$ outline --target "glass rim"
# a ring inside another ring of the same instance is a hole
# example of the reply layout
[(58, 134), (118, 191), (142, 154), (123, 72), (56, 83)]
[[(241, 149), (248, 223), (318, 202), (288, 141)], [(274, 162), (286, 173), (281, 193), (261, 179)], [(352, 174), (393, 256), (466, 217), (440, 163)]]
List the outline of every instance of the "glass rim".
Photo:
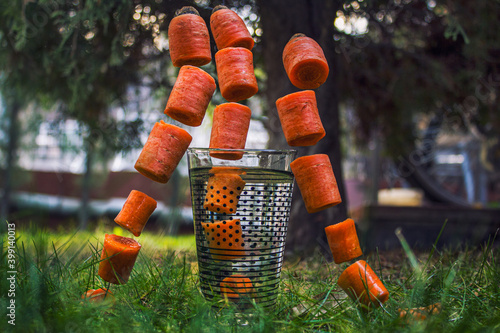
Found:
[(262, 152), (272, 154), (293, 153), (297, 153), (297, 149), (290, 148), (286, 149), (254, 149), (256, 148), (248, 149), (240, 149), (218, 148), (207, 148), (195, 147), (191, 147), (187, 149), (189, 153), (190, 152), (198, 151), (201, 152), (212, 152), (210, 151), (219, 152), (236, 152), (251, 153), (255, 153)]

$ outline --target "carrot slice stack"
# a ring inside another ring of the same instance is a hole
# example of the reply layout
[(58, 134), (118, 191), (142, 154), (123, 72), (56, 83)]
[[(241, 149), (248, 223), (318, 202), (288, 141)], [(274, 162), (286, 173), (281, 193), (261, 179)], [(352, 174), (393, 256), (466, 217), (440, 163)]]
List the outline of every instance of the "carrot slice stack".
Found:
[(315, 89), (322, 85), (327, 79), (329, 72), (328, 64), (321, 46), (313, 39), (302, 34), (295, 34), (289, 41), (284, 48), (282, 57), (284, 66), (287, 74), (292, 84), (300, 89)]
[(186, 65), (181, 67), (177, 78), (169, 97), (164, 113), (176, 120), (188, 126), (200, 126), (204, 118), (206, 111), (216, 87), (215, 80), (207, 73), (198, 67)]
[(230, 276), (225, 278), (220, 284), (220, 288), (221, 294), (225, 297), (234, 299), (242, 297), (250, 297), (253, 292), (253, 284), (249, 278), (242, 274), (234, 274)]
[(209, 250), (215, 260), (230, 260), (245, 256), (245, 245), (244, 240), (242, 237), (242, 230), (239, 218), (232, 220), (217, 221), (212, 223), (201, 223), (204, 229)]
[(156, 208), (157, 204), (156, 200), (141, 192), (133, 189), (130, 193), (121, 210), (114, 220), (116, 223), (136, 236), (140, 236), (149, 218)]
[[(214, 111), (213, 118), (213, 123), (211, 133), (209, 148), (240, 149), (244, 149), (246, 142), (251, 116), (251, 110), (246, 106), (236, 103), (225, 103), (217, 106)], [(243, 152), (210, 152), (210, 156), (222, 159), (233, 160), (241, 159)]]
[(169, 50), (171, 59), (174, 66), (179, 67), (186, 65), (201, 66), (207, 64), (211, 61), (210, 40), (208, 29), (205, 22), (194, 7), (186, 6), (176, 12), (176, 16), (171, 21), (168, 28)]
[(159, 183), (167, 183), (172, 174), (186, 151), (192, 139), (191, 135), (185, 130), (173, 125), (168, 124), (163, 121), (155, 123), (155, 124), (141, 153), (135, 165), (136, 170), (145, 176)]
[(204, 208), (210, 211), (217, 213), (233, 214), (236, 213), (239, 197), (244, 188), (245, 184), (246, 184), (239, 174), (238, 169), (230, 169), (212, 168), (209, 172), (213, 174), (208, 179), (206, 191), (207, 191), (204, 204)]
[(81, 297), (82, 299), (87, 300), (91, 302), (100, 302), (109, 300), (114, 303), (115, 302), (115, 298), (111, 292), (110, 290), (102, 288), (98, 289), (91, 289), (84, 293)]
[(358, 239), (354, 220), (349, 218), (342, 222), (326, 227), (325, 231), (327, 238), (335, 263), (338, 264), (349, 261), (363, 255)]
[(230, 102), (237, 102), (249, 98), (258, 92), (258, 87), (253, 66), (253, 55), (251, 51), (245, 48), (239, 47), (228, 47), (218, 51), (215, 55), (216, 66), (220, 89), (223, 97)]
[(128, 280), (133, 268), (141, 247), (139, 243), (131, 238), (118, 236), (113, 234), (106, 234), (105, 236), (104, 245), (101, 256), (101, 260), (98, 272), (99, 276), (105, 281), (115, 284), (125, 284)]
[(354, 300), (358, 300), (361, 304), (369, 307), (372, 304), (378, 306), (383, 303), (386, 302), (389, 297), (389, 293), (383, 284), (368, 264), (363, 260), (359, 260), (345, 269), (338, 279), (337, 284)]
[(279, 117), (286, 140), (290, 146), (309, 146), (314, 145), (326, 135), (325, 131), (320, 118), (317, 106), (315, 92), (311, 90), (306, 90), (293, 93), (280, 98), (276, 101), (276, 105)]
[(245, 23), (238, 15), (238, 14), (224, 6), (218, 5), (213, 10), (210, 19), (210, 26), (216, 45), (219, 50), (228, 47), (243, 47), (252, 50), (254, 45), (254, 41), (247, 28)]
[(298, 158), (290, 164), (291, 168), (296, 180), (307, 210), (310, 213), (315, 213), (338, 204), (342, 202), (329, 157), (325, 154), (317, 154)]

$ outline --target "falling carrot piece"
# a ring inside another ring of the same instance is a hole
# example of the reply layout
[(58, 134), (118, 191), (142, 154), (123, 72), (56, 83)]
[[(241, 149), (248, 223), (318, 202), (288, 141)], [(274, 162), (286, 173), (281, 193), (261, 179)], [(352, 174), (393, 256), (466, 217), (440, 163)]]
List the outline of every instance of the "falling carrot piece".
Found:
[(250, 297), (253, 292), (253, 284), (249, 278), (242, 274), (234, 274), (230, 276), (225, 278), (220, 284), (220, 291), (222, 295), (226, 298), (232, 299), (236, 299), (242, 297)]
[(239, 218), (232, 220), (216, 221), (212, 223), (203, 222), (202, 225), (204, 229), (209, 250), (214, 260), (232, 260), (241, 257), (245, 255), (245, 245), (244, 240), (242, 237), (242, 230)]
[(230, 102), (237, 102), (249, 98), (258, 92), (258, 87), (256, 78), (254, 74), (253, 61), (253, 55), (251, 51), (245, 48), (239, 47), (228, 47), (218, 51), (215, 55), (216, 66), (220, 89), (223, 97)]
[(160, 183), (167, 183), (172, 174), (186, 151), (192, 139), (191, 135), (185, 130), (173, 125), (167, 124), (162, 120), (155, 124), (141, 153), (135, 165), (135, 169), (140, 173), (153, 180)]
[[(209, 148), (230, 149), (244, 149), (245, 147), (251, 116), (251, 111), (249, 107), (236, 103), (226, 103), (216, 106), (213, 116), (213, 123), (211, 133)], [(210, 156), (222, 159), (231, 160), (241, 159), (243, 152), (221, 152), (211, 151)]]
[(172, 62), (175, 67), (180, 67), (184, 65), (201, 66), (207, 64), (211, 61), (210, 36), (205, 21), (199, 15), (198, 11), (194, 7), (186, 6), (176, 12), (176, 16), (171, 20), (168, 28), (169, 48), (170, 55)]
[(290, 146), (310, 146), (314, 145), (325, 136), (326, 133), (322, 124), (317, 107), (315, 92), (311, 90), (306, 90), (293, 93), (280, 98), (276, 101), (276, 105), (279, 117), (286, 140)]
[(194, 66), (186, 65), (181, 67), (180, 71), (169, 97), (164, 113), (176, 120), (188, 126), (200, 126), (204, 118), (208, 106), (216, 88), (215, 80), (207, 73), (203, 70)]
[(322, 85), (327, 79), (329, 72), (328, 64), (321, 46), (313, 39), (303, 34), (294, 34), (284, 48), (282, 57), (284, 66), (287, 74), (292, 84), (300, 89), (315, 89)]
[(415, 320), (424, 320), (430, 315), (435, 315), (440, 313), (442, 308), (441, 303), (437, 302), (428, 306), (408, 309), (398, 309), (399, 314), (400, 318), (406, 318), (406, 321)]
[(208, 180), (207, 184), (204, 208), (210, 211), (217, 213), (233, 214), (236, 213), (239, 197), (246, 183), (240, 176), (241, 172), (233, 169), (227, 169), (223, 172), (224, 169), (220, 170), (220, 168), (212, 168), (210, 171), (211, 175)]
[(224, 6), (218, 5), (213, 10), (210, 19), (210, 26), (216, 45), (219, 50), (228, 47), (243, 47), (252, 50), (254, 45), (254, 41), (248, 30), (247, 26), (238, 14)]
[(360, 246), (356, 231), (355, 222), (349, 218), (344, 221), (327, 227), (326, 226), (325, 231), (327, 238), (335, 263), (338, 264), (352, 260), (362, 255), (363, 253)]
[(128, 281), (141, 247), (139, 243), (133, 239), (106, 233), (98, 273), (103, 280), (114, 284), (124, 284)]
[(152, 213), (153, 213), (157, 206), (156, 200), (141, 192), (133, 189), (130, 193), (121, 210), (114, 220), (119, 225), (130, 232), (136, 237), (140, 235)]
[(317, 154), (298, 158), (290, 164), (291, 168), (296, 180), (307, 210), (310, 213), (314, 213), (336, 205), (342, 202), (329, 157), (325, 154)]
[(91, 289), (84, 293), (81, 297), (82, 299), (87, 300), (91, 302), (95, 302), (110, 301), (114, 303), (115, 302), (115, 298), (112, 293), (109, 289), (99, 288), (101, 289)]
[(338, 279), (337, 284), (354, 300), (358, 300), (363, 305), (369, 307), (371, 305), (378, 306), (386, 302), (389, 297), (389, 293), (383, 284), (368, 264), (363, 260), (359, 260), (345, 269)]

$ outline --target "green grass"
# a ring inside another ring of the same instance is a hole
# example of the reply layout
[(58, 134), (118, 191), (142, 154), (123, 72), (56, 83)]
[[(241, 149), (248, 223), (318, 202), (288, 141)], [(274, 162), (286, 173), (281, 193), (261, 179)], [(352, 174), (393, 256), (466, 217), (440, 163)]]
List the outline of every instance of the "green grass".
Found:
[[(77, 233), (51, 232), (33, 229), (16, 231), (16, 259), (17, 283), (15, 293), (15, 327), (8, 324), (7, 309), (10, 299), (7, 292), (9, 288), (7, 258), (7, 237), (3, 237), (0, 272), (0, 332), (11, 332), (292, 332), (500, 332), (500, 267), (496, 249), (488, 243), (479, 248), (464, 248), (458, 250), (437, 250), (421, 253), (413, 253), (402, 239), (402, 250), (374, 253), (364, 257), (381, 278), (391, 295), (389, 301), (381, 308), (366, 312), (356, 306), (336, 285), (336, 280), (347, 264), (335, 265), (319, 254), (309, 258), (288, 259), (283, 270), (278, 303), (274, 311), (263, 310), (257, 306), (248, 313), (238, 314), (230, 304), (220, 308), (205, 300), (199, 291), (194, 238), (190, 236), (175, 238), (145, 232), (139, 239), (143, 247), (129, 282), (122, 286), (111, 286), (117, 302), (91, 303), (79, 299), (87, 289), (107, 286), (96, 273), (104, 234), (119, 231), (100, 227), (92, 233), (82, 232)], [(436, 302), (442, 303), (442, 312), (423, 321), (406, 321), (399, 318), (398, 308), (425, 306)]]

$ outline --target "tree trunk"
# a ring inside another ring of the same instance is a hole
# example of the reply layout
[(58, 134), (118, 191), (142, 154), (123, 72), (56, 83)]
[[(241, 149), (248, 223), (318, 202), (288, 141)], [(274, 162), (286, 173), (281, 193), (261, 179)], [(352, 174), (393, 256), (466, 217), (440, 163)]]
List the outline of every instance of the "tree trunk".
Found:
[(81, 187), (81, 192), (79, 218), (79, 228), (82, 230), (87, 228), (89, 217), (89, 205), (91, 185), (94, 149), (94, 144), (90, 136), (85, 139), (85, 168), (82, 180)]
[(6, 154), (6, 165), (3, 176), (3, 192), (0, 210), (0, 219), (1, 224), (0, 231), (5, 229), (5, 222), (8, 218), (11, 205), (12, 179), (13, 171), (15, 164), (19, 138), (19, 134), (18, 117), (20, 109), (20, 104), (15, 101), (11, 103), (7, 101), (7, 106), (9, 114), (9, 119), (8, 142)]
[(338, 1), (299, 0), (288, 2), (273, 0), (257, 0), (263, 32), (262, 37), (262, 51), (265, 70), (267, 74), (267, 84), (263, 93), (267, 102), (269, 122), (267, 126), (270, 133), (270, 140), (269, 147), (274, 149), (283, 148), (289, 148), (282, 132), (275, 105), (275, 101), (280, 97), (299, 90), (291, 84), (284, 69), (282, 61), (282, 50), (292, 35), (296, 33), (303, 33), (317, 41), (322, 47), (328, 62), (330, 71), (327, 81), (315, 91), (319, 110), (327, 136), (315, 145), (310, 147), (299, 147), (298, 156), (317, 154), (327, 154), (330, 158), (343, 201), (340, 205), (312, 214), (307, 213), (299, 189), (295, 186), (293, 203), (287, 238), (287, 253), (293, 252), (305, 255), (311, 254), (318, 247), (328, 255), (329, 251), (324, 230), (326, 226), (337, 223), (346, 218), (346, 203), (341, 166), (341, 156), (339, 122), (338, 69), (339, 64), (333, 39), (335, 14), (343, 3)]

